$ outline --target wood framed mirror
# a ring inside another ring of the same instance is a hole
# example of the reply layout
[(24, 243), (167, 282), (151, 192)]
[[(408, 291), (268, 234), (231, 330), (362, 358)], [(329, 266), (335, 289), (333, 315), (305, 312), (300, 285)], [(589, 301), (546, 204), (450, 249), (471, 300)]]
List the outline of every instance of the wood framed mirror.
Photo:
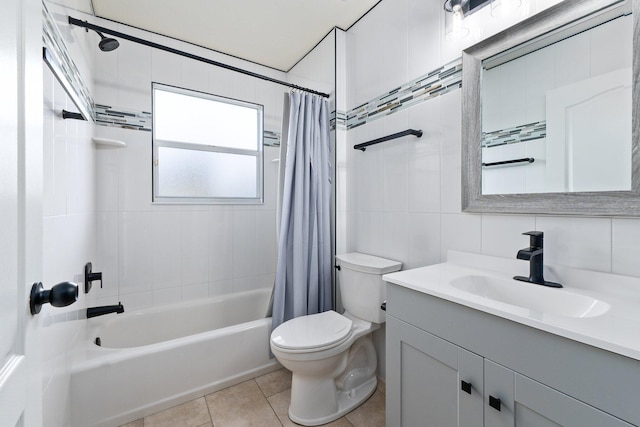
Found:
[[(640, 49), (640, 0), (565, 0), (463, 51), (462, 118), (462, 208), (464, 212), (640, 216), (640, 57), (637, 53)], [(630, 52), (628, 59), (619, 60), (626, 63), (613, 70), (609, 60), (600, 58), (601, 70), (590, 74), (584, 82), (569, 72), (530, 97), (528, 111), (520, 111), (516, 101), (521, 101), (517, 91), (504, 90), (501, 114), (488, 88), (500, 80), (498, 67), (520, 69), (521, 75), (516, 74), (516, 83), (526, 88), (537, 84), (525, 81), (525, 73), (535, 74), (535, 68), (524, 63), (534, 61), (540, 71), (550, 66), (540, 62), (542, 56), (562, 57), (562, 52), (544, 53), (545, 48), (556, 49), (572, 37), (593, 38), (588, 32), (595, 28), (600, 31), (618, 24), (628, 26), (620, 31)], [(577, 105), (574, 93), (585, 94), (582, 98), (594, 99), (601, 95), (589, 95), (585, 87), (604, 82), (604, 93), (615, 93), (623, 98), (611, 98), (608, 105), (570, 110), (567, 105)], [(600, 151), (587, 152), (587, 144), (579, 145), (585, 138), (599, 134), (604, 135)], [(505, 152), (519, 153), (514, 160), (522, 160), (518, 164), (495, 162), (496, 147)], [(620, 154), (610, 157), (614, 130), (626, 136)], [(565, 122), (591, 125), (574, 132), (572, 128), (559, 134), (554, 129)], [(625, 113), (611, 113), (611, 105), (627, 104)], [(514, 183), (517, 176), (528, 178), (529, 186)], [(627, 82), (612, 89), (607, 85), (620, 80)], [(595, 115), (603, 118), (598, 121), (588, 119)], [(560, 165), (560, 169), (550, 169), (550, 165)], [(556, 140), (562, 141), (560, 146), (554, 145)], [(537, 143), (519, 144), (533, 140)], [(586, 159), (581, 164), (575, 159)]]

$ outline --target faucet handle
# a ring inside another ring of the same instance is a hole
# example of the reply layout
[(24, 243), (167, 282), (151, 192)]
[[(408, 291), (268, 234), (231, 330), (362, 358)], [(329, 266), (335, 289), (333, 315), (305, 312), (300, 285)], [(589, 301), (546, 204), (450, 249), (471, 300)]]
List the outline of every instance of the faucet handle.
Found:
[(538, 248), (542, 248), (543, 244), (544, 232), (540, 231), (531, 231), (522, 233), (524, 235), (529, 235), (530, 237), (530, 246), (533, 247)]

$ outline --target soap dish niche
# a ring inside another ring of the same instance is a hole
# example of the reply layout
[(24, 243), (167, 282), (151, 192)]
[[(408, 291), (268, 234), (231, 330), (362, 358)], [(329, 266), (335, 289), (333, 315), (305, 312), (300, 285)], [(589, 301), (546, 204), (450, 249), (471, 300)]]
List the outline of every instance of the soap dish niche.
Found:
[(92, 139), (97, 148), (115, 148), (126, 147), (127, 144), (124, 142), (119, 140), (103, 138), (95, 137), (92, 138)]

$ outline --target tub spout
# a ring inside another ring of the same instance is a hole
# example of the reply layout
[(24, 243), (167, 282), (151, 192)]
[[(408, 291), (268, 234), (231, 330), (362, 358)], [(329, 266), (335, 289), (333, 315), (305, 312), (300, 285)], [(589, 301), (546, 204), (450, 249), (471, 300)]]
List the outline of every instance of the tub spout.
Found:
[(87, 318), (99, 316), (111, 313), (124, 313), (124, 308), (120, 301), (118, 305), (105, 306), (91, 307), (87, 308)]

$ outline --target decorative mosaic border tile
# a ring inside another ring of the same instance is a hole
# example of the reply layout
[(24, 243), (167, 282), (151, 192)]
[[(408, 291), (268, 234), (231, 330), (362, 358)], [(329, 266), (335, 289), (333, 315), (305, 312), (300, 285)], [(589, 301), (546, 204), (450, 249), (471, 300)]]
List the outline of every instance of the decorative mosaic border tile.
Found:
[(335, 117), (333, 121), (331, 129), (334, 130), (336, 129), (345, 130), (347, 129), (347, 113), (343, 111), (334, 111)]
[(366, 103), (352, 109), (346, 114), (346, 126), (349, 130), (381, 117), (406, 108), (426, 100), (460, 88), (462, 83), (462, 68), (461, 57), (451, 62)]
[(90, 92), (81, 75), (77, 67), (72, 59), (61, 34), (52, 15), (48, 10), (45, 1), (43, 0), (42, 5), (43, 22), (42, 32), (43, 44), (45, 48), (45, 59), (67, 93), (86, 118), (94, 119), (93, 102)]
[(95, 120), (96, 124), (113, 127), (117, 127), (145, 131), (152, 131), (152, 116), (150, 112), (124, 109), (101, 104), (95, 104), (94, 108)]
[(492, 147), (538, 139), (546, 137), (546, 121), (540, 121), (532, 123), (499, 130), (482, 134), (482, 147)]
[(280, 133), (265, 130), (263, 134), (263, 142), (264, 146), (266, 146), (275, 147), (280, 146), (281, 137)]
[[(330, 115), (330, 129), (349, 130), (362, 125), (368, 122), (427, 100), (461, 88), (462, 80), (462, 68), (461, 59), (459, 58), (447, 64), (347, 112), (333, 110)], [(151, 131), (151, 113), (145, 112), (120, 109), (115, 109), (110, 106), (95, 104), (96, 125), (113, 126), (146, 131)], [(265, 145), (272, 146), (279, 145), (280, 135), (274, 132), (265, 131)]]

